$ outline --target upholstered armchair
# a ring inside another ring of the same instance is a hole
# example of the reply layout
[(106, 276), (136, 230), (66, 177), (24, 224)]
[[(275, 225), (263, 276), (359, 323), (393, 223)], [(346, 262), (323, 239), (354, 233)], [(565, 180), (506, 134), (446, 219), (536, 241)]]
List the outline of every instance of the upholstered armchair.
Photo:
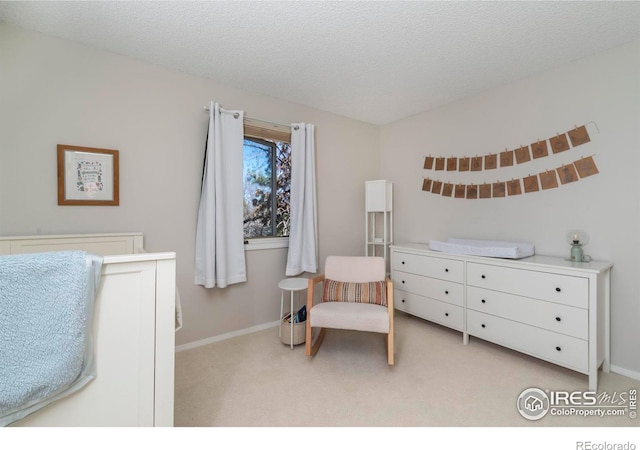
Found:
[[(306, 345), (305, 352), (308, 357), (316, 354), (327, 329), (339, 329), (381, 333), (386, 335), (388, 365), (394, 365), (393, 290), (392, 281), (386, 277), (386, 265), (383, 257), (330, 256), (326, 259), (324, 273), (309, 280), (307, 295)], [(322, 282), (322, 300), (314, 305), (314, 288)], [(319, 329), (313, 342), (313, 328)]]

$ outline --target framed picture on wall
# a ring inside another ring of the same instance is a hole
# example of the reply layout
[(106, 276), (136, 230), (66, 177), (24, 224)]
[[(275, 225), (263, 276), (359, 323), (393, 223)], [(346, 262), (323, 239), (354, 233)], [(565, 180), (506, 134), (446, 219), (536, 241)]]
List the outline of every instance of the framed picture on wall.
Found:
[(58, 144), (57, 149), (58, 199), (58, 205), (104, 205), (115, 206), (119, 205), (119, 152), (115, 150), (93, 148)]

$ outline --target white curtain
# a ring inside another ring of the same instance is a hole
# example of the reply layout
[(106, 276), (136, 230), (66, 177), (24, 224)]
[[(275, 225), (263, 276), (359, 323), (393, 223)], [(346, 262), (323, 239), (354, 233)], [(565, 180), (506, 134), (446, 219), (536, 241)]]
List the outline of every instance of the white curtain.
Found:
[(318, 268), (317, 233), (317, 215), (316, 196), (314, 124), (300, 124), (292, 124), (291, 147), (291, 184), (290, 191), (291, 223), (286, 271), (286, 276), (294, 276), (306, 272), (316, 273)]
[(243, 127), (244, 115), (243, 111), (231, 111), (222, 109), (218, 103), (211, 102), (209, 109), (210, 114), (201, 193), (196, 233), (195, 262), (195, 284), (204, 286), (208, 288), (217, 287), (223, 288), (227, 285), (246, 281), (246, 271), (243, 229), (243, 148), (244, 132)]

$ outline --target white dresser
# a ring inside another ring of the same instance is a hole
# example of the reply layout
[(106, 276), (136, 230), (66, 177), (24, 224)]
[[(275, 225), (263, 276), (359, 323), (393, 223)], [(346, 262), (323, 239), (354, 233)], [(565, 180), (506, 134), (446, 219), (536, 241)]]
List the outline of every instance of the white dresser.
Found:
[(456, 255), (430, 251), (427, 244), (410, 243), (391, 246), (391, 267), (394, 290), (394, 308), (462, 332), (465, 345), (471, 335), (589, 375), (589, 390), (596, 390), (598, 369), (602, 365), (604, 371), (609, 372), (609, 327), (610, 271), (613, 263), (598, 261), (583, 263), (575, 263), (558, 257), (534, 256), (517, 260)]
[(394, 308), (460, 331), (464, 331), (464, 261), (445, 257), (429, 257), (420, 252), (410, 251), (404, 251), (403, 247), (392, 246), (391, 261), (392, 279), (394, 283)]

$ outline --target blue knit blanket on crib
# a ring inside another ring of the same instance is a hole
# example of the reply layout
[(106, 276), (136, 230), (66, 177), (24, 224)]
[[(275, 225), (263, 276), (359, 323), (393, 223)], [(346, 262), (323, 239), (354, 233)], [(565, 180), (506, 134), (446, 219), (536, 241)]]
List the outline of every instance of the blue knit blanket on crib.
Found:
[(65, 251), (18, 255), (0, 256), (0, 426), (6, 426), (80, 389), (95, 377), (92, 335), (94, 301), (100, 277), (103, 258), (80, 251)]

